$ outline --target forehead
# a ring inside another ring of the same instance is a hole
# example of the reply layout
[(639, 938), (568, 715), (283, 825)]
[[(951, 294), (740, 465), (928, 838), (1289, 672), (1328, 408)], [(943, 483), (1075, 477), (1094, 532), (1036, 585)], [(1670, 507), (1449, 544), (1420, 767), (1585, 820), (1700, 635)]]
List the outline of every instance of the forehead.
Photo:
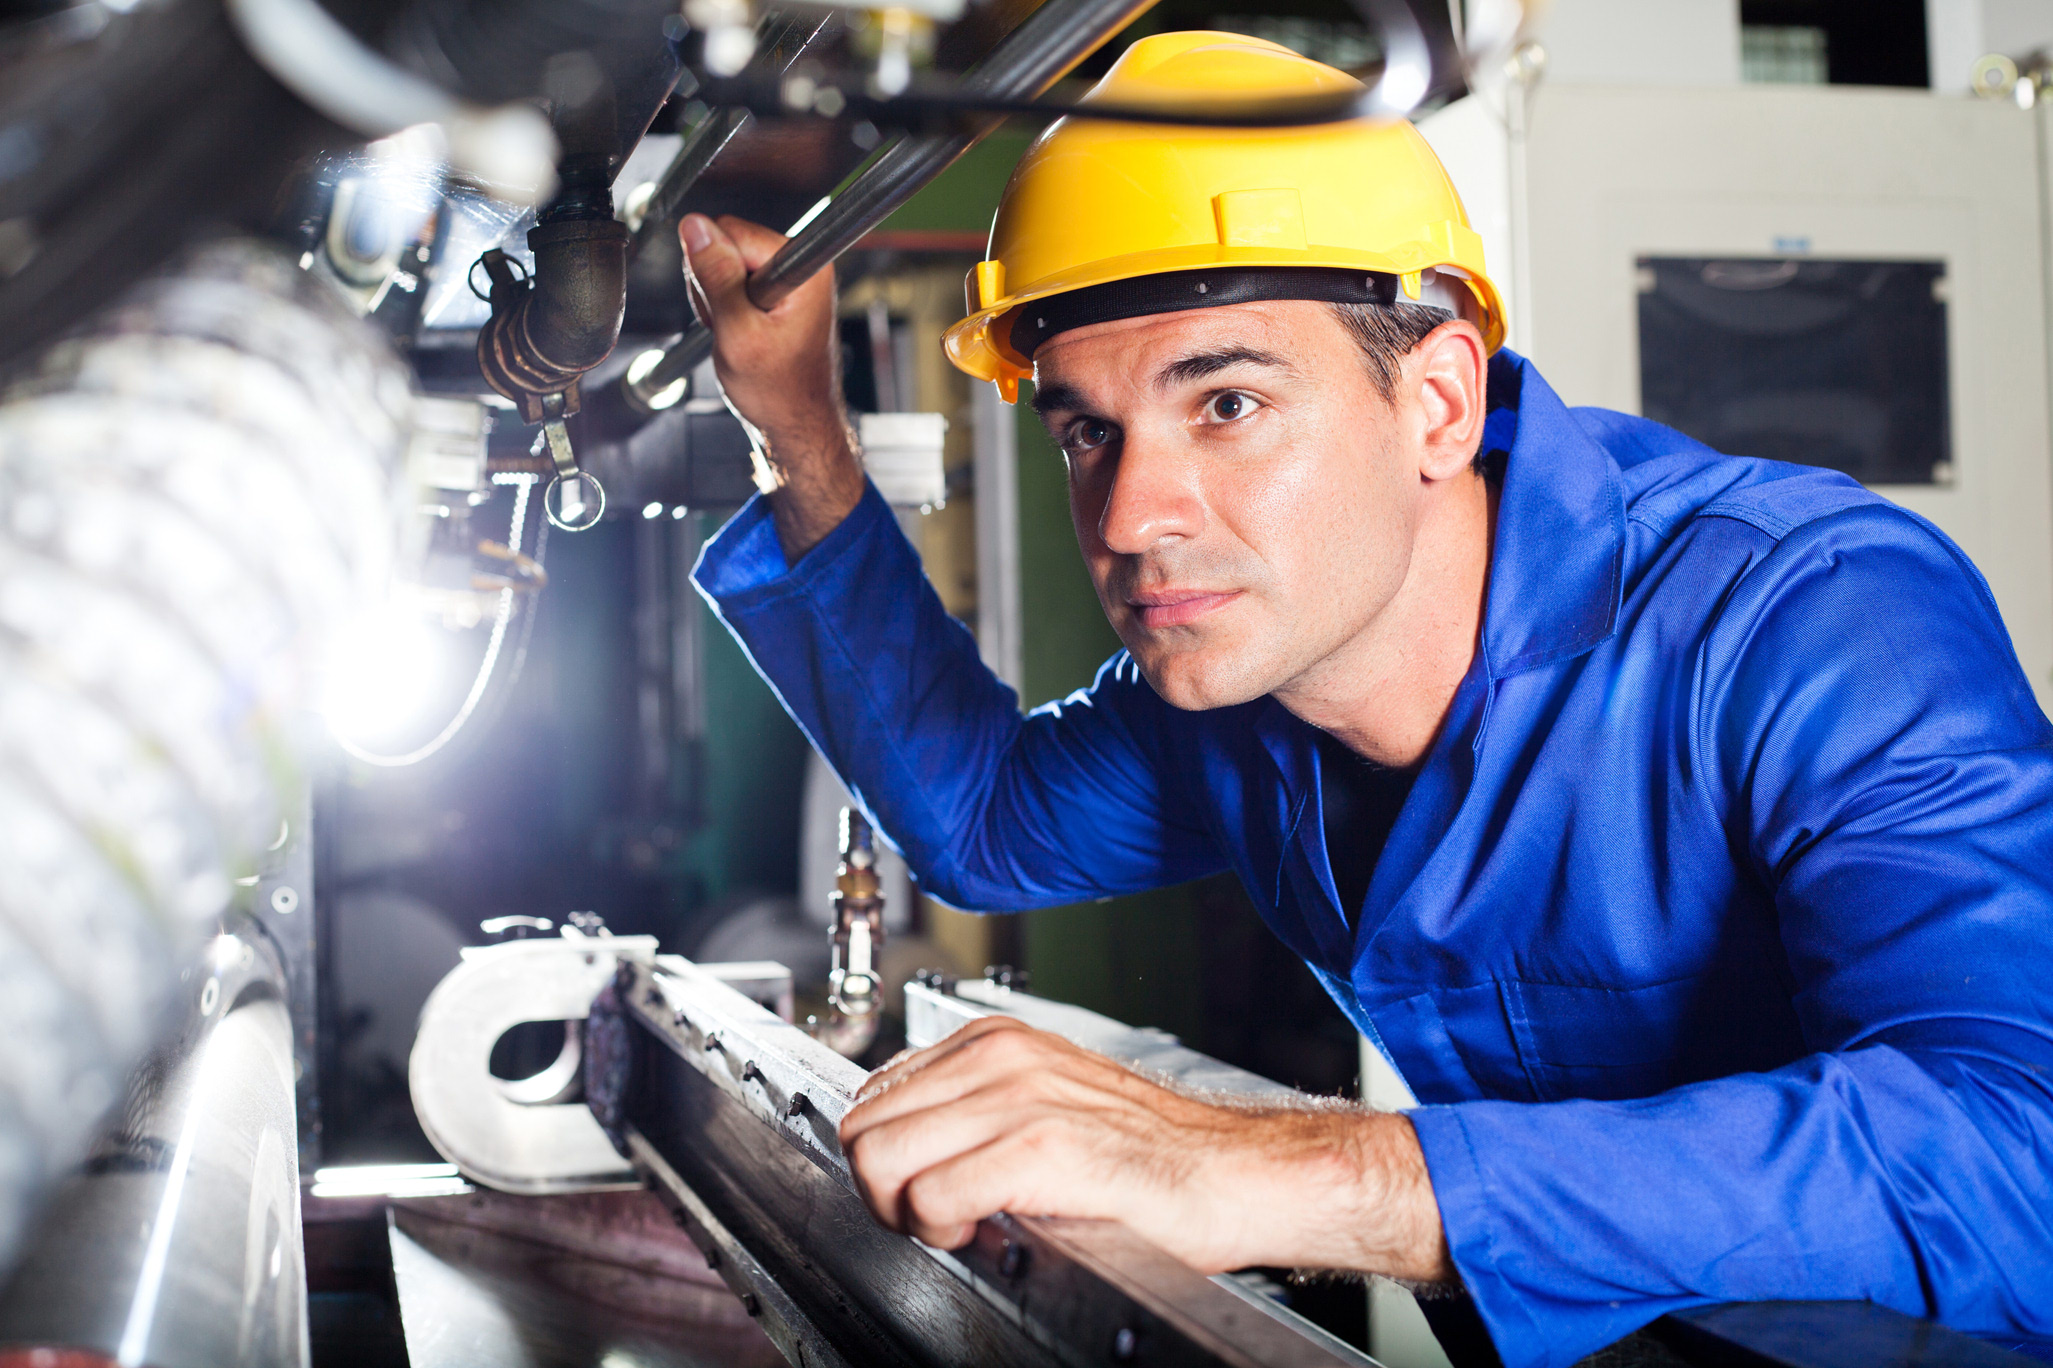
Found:
[(1180, 357), (1241, 347), (1274, 355), (1307, 372), (1337, 346), (1351, 345), (1329, 306), (1319, 302), (1288, 300), (1254, 302), (1107, 321), (1065, 332), (1036, 349), (1035, 383), (1044, 386), (1060, 383), (1083, 386), (1111, 378), (1141, 382)]

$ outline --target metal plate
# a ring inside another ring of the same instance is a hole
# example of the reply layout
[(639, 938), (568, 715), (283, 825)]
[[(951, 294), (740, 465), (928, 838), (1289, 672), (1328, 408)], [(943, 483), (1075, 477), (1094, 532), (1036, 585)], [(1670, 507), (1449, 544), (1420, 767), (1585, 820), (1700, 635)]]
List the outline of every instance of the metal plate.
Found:
[(755, 1295), (769, 1332), (793, 1362), (930, 1365), (1234, 1364), (1246, 1368), (1332, 1368), (1368, 1360), (1271, 1314), (1113, 1224), (1001, 1216), (984, 1223), (971, 1247), (948, 1255), (879, 1227), (856, 1193), (834, 1132), (865, 1075), (824, 1046), (729, 990), (695, 965), (666, 959), (662, 966), (626, 964), (609, 1003), (594, 1008), (591, 1038), (616, 1032), (603, 1018), (615, 1012), (632, 1057), (610, 1081), (587, 1074), (588, 1099), (708, 1248), (744, 1254), (722, 1262), (737, 1289)]
[[(729, 1290), (700, 1269), (698, 1278), (676, 1277), (668, 1259), (626, 1239), (619, 1249), (572, 1249), (548, 1237), (550, 1205), (593, 1198), (494, 1198), (508, 1208), (493, 1215), (517, 1216), (532, 1203), (539, 1235), (507, 1228), (504, 1218), (480, 1223), (467, 1219), (469, 1197), (413, 1202), (392, 1209), (388, 1235), (411, 1368), (731, 1368), (770, 1368), (783, 1359)], [(612, 1198), (651, 1202), (645, 1194), (610, 1194)]]

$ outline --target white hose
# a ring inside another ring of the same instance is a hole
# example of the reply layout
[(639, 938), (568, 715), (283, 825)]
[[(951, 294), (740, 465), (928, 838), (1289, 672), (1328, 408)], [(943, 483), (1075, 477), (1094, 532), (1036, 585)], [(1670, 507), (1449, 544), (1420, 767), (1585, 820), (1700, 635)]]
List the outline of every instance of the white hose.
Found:
[(156, 1030), (177, 975), (277, 827), (283, 800), (301, 786), (298, 735), (318, 646), (388, 575), (400, 509), (395, 472), (410, 404), (407, 377), (377, 336), (319, 282), (271, 247), (223, 243), (197, 253), (173, 274), (144, 284), (82, 335), (56, 347), (0, 400), (0, 1265), (10, 1258), (41, 1191), (72, 1164)]
[[(491, 632), (481, 662), (471, 685), (453, 717), (432, 738), (410, 751), (396, 754), (374, 752), (354, 742), (337, 730), (334, 734), (337, 746), (354, 759), (378, 767), (397, 768), (415, 765), (442, 751), (468, 724), (485, 695), (496, 670), (516, 603), (516, 591), (509, 588), (500, 590)], [(522, 550), (522, 538), (530, 495), (537, 477), (530, 475), (494, 476), (495, 482), (509, 482), (517, 485), (507, 546), (517, 556)], [(536, 611), (531, 603), (526, 611)]]

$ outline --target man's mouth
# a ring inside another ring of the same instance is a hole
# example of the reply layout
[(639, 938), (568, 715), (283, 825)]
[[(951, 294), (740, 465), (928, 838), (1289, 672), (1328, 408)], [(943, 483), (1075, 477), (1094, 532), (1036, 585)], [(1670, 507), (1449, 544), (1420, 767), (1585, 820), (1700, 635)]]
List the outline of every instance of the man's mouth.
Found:
[(1128, 601), (1143, 626), (1149, 628), (1163, 628), (1187, 624), (1224, 606), (1240, 596), (1241, 590), (1213, 591), (1189, 589), (1165, 589), (1130, 595)]

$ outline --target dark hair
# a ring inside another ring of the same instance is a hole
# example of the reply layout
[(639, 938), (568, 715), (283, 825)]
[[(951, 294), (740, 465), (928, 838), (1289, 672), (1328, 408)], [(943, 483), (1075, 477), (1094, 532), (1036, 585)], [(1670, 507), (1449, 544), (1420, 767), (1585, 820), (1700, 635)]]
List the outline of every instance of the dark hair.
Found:
[[(1388, 305), (1334, 303), (1329, 306), (1362, 352), (1372, 386), (1386, 402), (1394, 400), (1402, 360), (1433, 331), (1456, 317), (1452, 312), (1436, 306), (1399, 302)], [(1485, 473), (1485, 459), (1480, 444), (1471, 464), (1476, 473)]]

